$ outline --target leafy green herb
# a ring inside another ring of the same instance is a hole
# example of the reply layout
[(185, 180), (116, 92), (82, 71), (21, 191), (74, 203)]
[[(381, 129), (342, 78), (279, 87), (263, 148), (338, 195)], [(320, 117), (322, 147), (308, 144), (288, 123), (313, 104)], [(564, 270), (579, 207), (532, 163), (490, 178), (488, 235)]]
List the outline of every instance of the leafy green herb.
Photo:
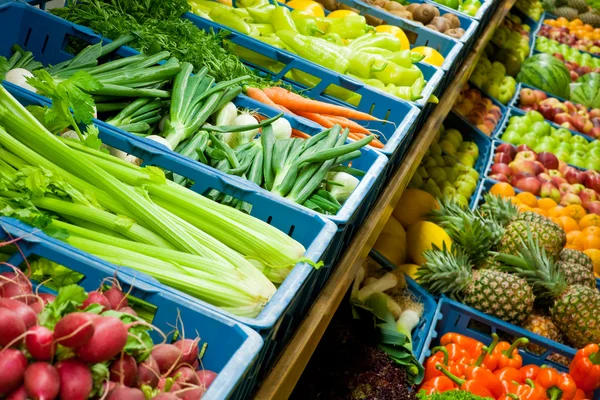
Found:
[(43, 309), (38, 318), (39, 324), (44, 326), (52, 330), (56, 324), (63, 316), (76, 311), (83, 303), (87, 297), (87, 296), (83, 288), (75, 284), (61, 287), (55, 300), (51, 302)]
[(438, 392), (427, 395), (424, 390), (417, 393), (417, 398), (420, 400), (483, 400), (488, 398), (481, 397), (469, 392), (460, 390), (451, 390), (446, 392), (438, 393)]
[(57, 290), (64, 286), (75, 284), (81, 280), (85, 276), (66, 267), (44, 258), (42, 258), (30, 263), (30, 269), (31, 273), (30, 278), (38, 281), (39, 282), (46, 282), (45, 285), (55, 290)]

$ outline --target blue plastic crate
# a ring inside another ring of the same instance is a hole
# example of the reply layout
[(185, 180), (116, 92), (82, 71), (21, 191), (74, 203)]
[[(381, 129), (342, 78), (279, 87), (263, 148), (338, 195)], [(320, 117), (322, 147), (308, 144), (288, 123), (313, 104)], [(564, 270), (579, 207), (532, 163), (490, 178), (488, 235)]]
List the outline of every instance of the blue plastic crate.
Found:
[[(197, 332), (201, 339), (200, 345), (208, 344), (202, 363), (204, 368), (217, 372), (218, 376), (204, 396), (207, 399), (224, 399), (228, 398), (247, 399), (251, 393), (247, 378), (251, 370), (259, 367), (255, 362), (263, 344), (261, 337), (251, 329), (226, 317), (170, 293), (159, 283), (153, 279), (126, 268), (120, 268), (116, 276), (126, 293), (131, 288), (130, 295), (156, 306), (156, 312), (151, 323), (164, 332), (172, 332), (177, 323), (178, 312), (187, 333), (195, 336)], [(14, 238), (21, 238), (16, 243), (20, 251), (16, 251), (6, 263), (16, 266), (22, 265), (26, 260), (30, 261), (42, 257), (85, 275), (78, 284), (89, 292), (97, 290), (106, 278), (111, 278), (115, 273), (114, 266), (72, 247), (12, 218), (0, 218), (0, 240), (5, 241)], [(11, 271), (4, 262), (0, 267), (0, 272)], [(153, 341), (162, 342), (162, 337), (153, 332)], [(50, 288), (38, 286), (43, 292), (54, 293)], [(40, 283), (34, 281), (34, 290)]]
[[(201, 194), (214, 189), (239, 199), (252, 205), (251, 215), (287, 233), (303, 245), (306, 249), (305, 257), (315, 262), (321, 260), (325, 261), (325, 266), (318, 270), (305, 263), (297, 264), (259, 315), (255, 318), (239, 317), (171, 288), (166, 288), (169, 292), (186, 300), (232, 318), (258, 331), (265, 341), (265, 346), (260, 353), (258, 361), (261, 366), (261, 372), (267, 369), (273, 358), (291, 336), (294, 328), (310, 305), (310, 299), (314, 292), (318, 292), (331, 272), (332, 262), (340, 251), (341, 243), (332, 240), (337, 230), (335, 224), (308, 210), (290, 207), (274, 197), (257, 191), (257, 186), (237, 177), (215, 173), (209, 170), (203, 171), (197, 168), (197, 163), (145, 143), (134, 146), (127, 135), (117, 134), (106, 124), (100, 121), (96, 121), (101, 140), (106, 144), (142, 159), (145, 165), (157, 166), (195, 181), (191, 189)], [(38, 97), (23, 91), (13, 91), (13, 95), (24, 104), (43, 104)], [(255, 374), (249, 378), (256, 384), (259, 377)]]
[(439, 344), (439, 340), (445, 333), (452, 332), (467, 335), (488, 345), (492, 342), (491, 333), (497, 333), (501, 338), (509, 340), (520, 337), (527, 337), (531, 343), (538, 345), (547, 350), (540, 356), (519, 347), (519, 353), (523, 358), (523, 365), (532, 364), (541, 365), (546, 364), (565, 372), (565, 367), (548, 359), (551, 354), (558, 353), (571, 358), (575, 355), (575, 349), (550, 340), (519, 327), (473, 309), (443, 296), (438, 305), (435, 317), (419, 360), (423, 363), (430, 354), (430, 349)]
[[(330, 218), (338, 227), (338, 232), (334, 240), (345, 242), (349, 241), (354, 230), (363, 220), (369, 208), (375, 200), (383, 182), (382, 175), (387, 163), (386, 157), (373, 149), (367, 148), (361, 150), (361, 157), (352, 161), (353, 167), (365, 172), (365, 176), (359, 178), (360, 183), (338, 213)], [(4, 32), (0, 29), (5, 39), (4, 45), (0, 45), (0, 55), (10, 55), (10, 45), (16, 43), (33, 52), (36, 59), (46, 64), (59, 62), (73, 57), (60, 47), (53, 48), (53, 44), (66, 43), (67, 33), (56, 33), (57, 29), (63, 26), (61, 19), (44, 14), (44, 29), (31, 29), (26, 37), (22, 38), (15, 34), (11, 35), (8, 30)], [(280, 111), (251, 99), (244, 95), (239, 95), (235, 102), (237, 106), (255, 110), (264, 115), (271, 117), (277, 115)], [(286, 116), (293, 128), (298, 129), (308, 134), (313, 135), (321, 131), (319, 126), (306, 119), (290, 115)], [(156, 147), (156, 143), (124, 132), (114, 126), (111, 130), (118, 134), (126, 135), (131, 147), (138, 147), (143, 143), (168, 152), (168, 150), (161, 146)], [(48, 31), (55, 32), (51, 35), (55, 40), (43, 48), (29, 43), (46, 43), (41, 41), (35, 42), (36, 39), (45, 38)], [(196, 167), (201, 171), (207, 170), (214, 171), (218, 174), (223, 174), (208, 166), (196, 162)], [(135, 50), (125, 47), (119, 50), (120, 55), (138, 54)], [(302, 206), (279, 197), (275, 198), (291, 207), (301, 208)], [(99, 38), (92, 38), (88, 41), (94, 43)], [(19, 89), (7, 83), (7, 86), (15, 90)], [(4, 17), (8, 14), (0, 15), (0, 22)]]
[[(427, 335), (434, 320), (435, 313), (437, 308), (437, 299), (432, 295), (419, 285), (409, 276), (405, 275), (408, 290), (415, 298), (419, 302), (423, 304), (424, 309), (419, 323), (412, 332), (413, 346), (413, 353), (417, 359), (424, 349)], [(396, 266), (375, 250), (371, 250), (369, 256), (386, 270), (394, 270)]]
[[(362, 15), (371, 15), (381, 19), (386, 23), (390, 25), (394, 25), (412, 32), (426, 31), (463, 43), (470, 43), (473, 38), (479, 23), (464, 14), (437, 3), (430, 2), (430, 4), (434, 4), (439, 10), (442, 16), (447, 13), (451, 13), (457, 16), (460, 22), (460, 27), (466, 31), (460, 39), (454, 39), (425, 27), (412, 20), (405, 19), (392, 14), (384, 10), (377, 8), (362, 0), (342, 0), (341, 3), (356, 9), (360, 10)], [(454, 60), (448, 61), (447, 57), (445, 63), (449, 65), (442, 68), (449, 71)], [(425, 0), (411, 0), (410, 4), (420, 4), (425, 3)], [(436, 47), (431, 45), (429, 47)]]
[[(188, 12), (183, 16), (191, 21), (199, 28), (206, 31), (212, 30), (216, 32), (225, 31), (231, 32), (227, 39), (234, 44), (244, 49), (250, 50), (284, 65), (282, 69), (276, 73), (250, 62), (248, 64), (259, 70), (273, 76), (275, 80), (283, 79), (290, 70), (295, 69), (318, 78), (320, 82), (316, 87), (306, 91), (311, 98), (318, 99), (320, 94), (331, 84), (336, 85), (355, 93), (363, 96), (357, 109), (377, 116), (375, 110), (371, 111), (371, 105), (382, 102), (381, 95), (386, 98), (385, 102), (394, 103), (403, 102), (401, 99), (342, 74), (330, 70), (314, 63), (301, 58), (294, 54), (284, 50), (275, 48), (260, 41), (198, 16)], [(430, 95), (434, 94), (444, 74), (442, 70), (422, 62), (417, 65), (421, 70), (427, 83), (422, 93), (422, 98), (414, 103), (422, 107), (426, 104)], [(389, 105), (384, 107), (389, 110)]]

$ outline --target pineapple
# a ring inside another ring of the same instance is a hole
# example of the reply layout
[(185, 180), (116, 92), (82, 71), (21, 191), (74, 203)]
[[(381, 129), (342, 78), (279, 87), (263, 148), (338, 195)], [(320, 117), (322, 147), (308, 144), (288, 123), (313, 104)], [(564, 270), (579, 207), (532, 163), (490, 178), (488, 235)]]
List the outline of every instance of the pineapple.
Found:
[(571, 249), (564, 249), (560, 252), (559, 256), (559, 260), (567, 263), (578, 264), (586, 267), (588, 270), (593, 272), (593, 263), (591, 259), (588, 255), (583, 252), (577, 250)]
[[(524, 329), (528, 330), (536, 334), (560, 343), (565, 344), (564, 337), (561, 332), (552, 321), (549, 317), (538, 312), (533, 312), (521, 325)], [(547, 358), (550, 360), (560, 364), (569, 365), (569, 359), (560, 354), (554, 353)], [(547, 349), (533, 343), (529, 343), (526, 347), (532, 353), (540, 355), (546, 351)]]
[(569, 262), (559, 261), (556, 263), (559, 270), (564, 274), (565, 280), (568, 285), (581, 285), (590, 287), (595, 288), (596, 282), (593, 272), (589, 270), (586, 266), (579, 264), (571, 263)]
[(560, 328), (570, 342), (578, 348), (583, 347), (588, 344), (600, 342), (600, 293), (597, 289), (582, 285), (567, 285), (564, 274), (553, 260), (547, 254), (544, 248), (534, 237), (531, 227), (527, 226), (526, 240), (522, 240), (518, 250), (518, 256), (506, 254), (498, 254), (498, 260), (509, 265), (505, 269), (526, 279), (533, 288), (535, 294), (542, 299), (551, 300), (550, 315), (554, 324)]
[(567, 0), (567, 5), (568, 7), (576, 9), (577, 11), (582, 13), (588, 11), (589, 8), (587, 2), (584, 0)]
[(417, 272), (417, 279), (419, 283), (432, 293), (437, 295), (445, 294), (481, 311), (512, 323), (520, 323), (529, 315), (533, 308), (534, 296), (531, 288), (523, 278), (505, 272), (490, 269), (482, 270), (473, 270), (467, 254), (462, 248), (454, 246), (450, 250), (444, 245), (443, 249), (435, 248), (424, 253), (426, 262)]
[(506, 227), (509, 223), (511, 221), (519, 215), (519, 211), (515, 204), (508, 200), (500, 196), (493, 195), (488, 193), (484, 197), (485, 203), (478, 208), (480, 212), (486, 220), (493, 220), (503, 227)]
[(517, 255), (523, 238), (526, 237), (529, 227), (531, 227), (534, 240), (539, 240), (548, 255), (554, 258), (560, 253), (566, 242), (566, 235), (561, 227), (549, 219), (534, 212), (523, 212), (513, 219), (506, 228), (499, 247), (499, 252), (515, 255)]
[(570, 21), (571, 20), (575, 19), (578, 15), (578, 11), (576, 9), (569, 7), (560, 7), (552, 11), (552, 13), (559, 17), (563, 17)]
[(501, 270), (501, 268), (502, 264), (496, 259), (495, 255), (491, 254), (487, 254), (481, 261), (477, 266), (478, 269), (488, 269)]
[(579, 15), (579, 19), (585, 24), (589, 24), (595, 28), (600, 28), (600, 15), (598, 15), (593, 12), (586, 12), (584, 13)]

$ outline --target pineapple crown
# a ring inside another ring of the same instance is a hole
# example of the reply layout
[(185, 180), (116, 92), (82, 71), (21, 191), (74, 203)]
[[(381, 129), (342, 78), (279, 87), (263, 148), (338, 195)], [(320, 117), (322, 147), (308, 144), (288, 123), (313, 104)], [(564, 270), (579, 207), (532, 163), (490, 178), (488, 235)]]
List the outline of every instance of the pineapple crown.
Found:
[(518, 250), (519, 256), (501, 253), (494, 253), (499, 261), (503, 263), (501, 269), (518, 275), (526, 279), (533, 289), (536, 297), (542, 298), (555, 297), (561, 294), (565, 290), (567, 286), (564, 274), (560, 270), (554, 260), (548, 256), (544, 248), (540, 245), (539, 241), (534, 240), (531, 230), (531, 224), (524, 222), (527, 226), (527, 239), (519, 238), (521, 242)]
[(468, 286), (472, 278), (472, 266), (469, 262), (469, 258), (465, 251), (459, 246), (453, 246), (449, 249), (444, 242), (441, 250), (434, 244), (432, 249), (426, 250), (423, 254), (426, 261), (417, 271), (417, 281), (430, 292), (437, 295), (444, 294), (449, 294), (451, 297), (455, 297)]
[(508, 199), (487, 192), (484, 197), (485, 203), (480, 206), (479, 210), (486, 220), (490, 221), (502, 227), (506, 227), (510, 221), (518, 215), (519, 211), (516, 205)]

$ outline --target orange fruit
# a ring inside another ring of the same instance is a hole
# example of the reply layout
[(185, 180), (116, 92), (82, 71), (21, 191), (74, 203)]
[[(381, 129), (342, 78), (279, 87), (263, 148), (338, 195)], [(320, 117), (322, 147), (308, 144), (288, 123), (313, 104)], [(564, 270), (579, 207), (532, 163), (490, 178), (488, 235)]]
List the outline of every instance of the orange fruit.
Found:
[(515, 197), (510, 197), (509, 200), (515, 205), (523, 204), (523, 203), (519, 198)]
[(563, 213), (564, 207), (562, 206), (557, 206), (547, 210), (548, 216), (549, 217), (558, 217), (562, 216), (562, 211)]
[(567, 206), (564, 208), (563, 213), (564, 216), (568, 216), (578, 221), (588, 214), (586, 213), (585, 209), (580, 205), (576, 204), (572, 204)]
[(515, 196), (515, 192), (513, 188), (509, 183), (504, 182), (501, 182), (494, 184), (490, 190), (490, 193), (498, 196), (505, 197), (513, 197)]
[(529, 206), (530, 207), (534, 208), (538, 207), (538, 201), (536, 197), (531, 193), (525, 192), (521, 192), (516, 195), (516, 198), (520, 199), (523, 203), (524, 204)]
[(532, 208), (524, 204), (519, 204), (517, 207), (520, 212), (531, 211), (532, 209)]
[(598, 249), (588, 249), (584, 250), (584, 253), (590, 257), (593, 263), (594, 267), (594, 271), (600, 271), (600, 250)]
[(586, 228), (591, 226), (595, 226), (600, 227), (600, 215), (594, 214), (588, 214), (579, 220), (579, 225), (582, 230)]
[(558, 205), (553, 199), (549, 198), (542, 198), (538, 200), (538, 207), (542, 209), (547, 210), (551, 209), (557, 206)]
[(560, 216), (562, 217), (558, 217), (561, 226), (566, 233), (568, 233), (572, 231), (579, 231), (579, 227), (577, 221), (576, 222), (573, 218), (566, 216)]
[(567, 244), (579, 246), (583, 247), (582, 246), (582, 241), (583, 237), (580, 231), (571, 231), (566, 234)]
[(547, 216), (547, 211), (541, 208), (537, 207), (533, 207), (531, 210), (531, 211), (539, 214), (543, 216)]
[(584, 236), (582, 233), (582, 246), (584, 250), (589, 249), (600, 249), (600, 238), (599, 236), (589, 235)]
[(577, 244), (567, 244), (564, 248), (576, 250), (581, 251), (583, 251), (583, 247), (581, 245)]
[(564, 26), (568, 24), (569, 22), (566, 18), (562, 17), (560, 17), (556, 20), (556, 24), (559, 26)]
[(578, 18), (575, 19), (569, 22), (570, 27), (571, 26), (575, 26), (580, 27), (578, 26), (583, 26), (583, 22)]
[(586, 235), (584, 236), (590, 236), (588, 235), (600, 237), (600, 227), (596, 226), (590, 226), (582, 230), (582, 234)]

